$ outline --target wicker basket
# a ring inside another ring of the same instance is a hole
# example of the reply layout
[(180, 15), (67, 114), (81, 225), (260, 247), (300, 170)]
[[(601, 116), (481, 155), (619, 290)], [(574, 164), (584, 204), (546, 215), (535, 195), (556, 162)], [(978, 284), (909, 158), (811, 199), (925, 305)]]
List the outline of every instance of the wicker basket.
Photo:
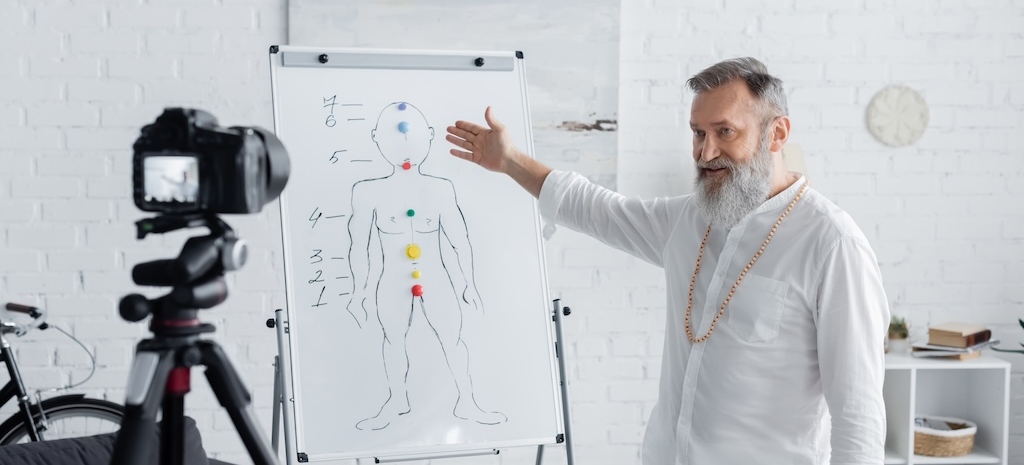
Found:
[[(974, 440), (977, 430), (977, 425), (969, 421), (956, 418), (925, 415), (915, 417), (914, 436), (914, 453), (918, 455), (938, 457), (951, 457), (967, 455), (972, 451)], [(935, 427), (944, 423), (949, 429)]]

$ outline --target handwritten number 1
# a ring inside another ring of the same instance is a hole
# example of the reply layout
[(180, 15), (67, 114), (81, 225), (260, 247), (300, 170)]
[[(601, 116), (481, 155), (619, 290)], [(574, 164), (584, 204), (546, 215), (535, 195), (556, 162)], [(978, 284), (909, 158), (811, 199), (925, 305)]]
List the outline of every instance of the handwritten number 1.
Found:
[(321, 306), (326, 305), (326, 302), (322, 302), (322, 297), (326, 288), (324, 285), (321, 290), (320, 294), (317, 300), (317, 304), (316, 302), (312, 307), (317, 307)]

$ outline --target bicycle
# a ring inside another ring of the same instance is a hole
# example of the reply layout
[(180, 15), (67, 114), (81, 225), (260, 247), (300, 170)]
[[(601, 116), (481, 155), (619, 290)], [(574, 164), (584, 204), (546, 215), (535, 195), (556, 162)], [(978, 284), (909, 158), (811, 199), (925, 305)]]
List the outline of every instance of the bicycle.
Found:
[[(45, 321), (45, 313), (36, 307), (7, 302), (5, 308), (9, 311), (26, 314), (33, 319), (29, 324), (23, 324), (0, 320), (0, 361), (5, 363), (10, 379), (0, 390), (0, 407), (12, 400), (17, 400), (19, 410), (0, 424), (0, 445), (86, 436), (118, 431), (124, 412), (122, 405), (103, 400), (88, 398), (83, 394), (66, 394), (42, 400), (38, 390), (34, 401), (25, 387), (11, 347), (5, 335), (14, 334), (19, 337), (34, 329), (44, 330), (50, 327)], [(70, 337), (89, 353), (95, 372), (95, 359), (82, 343), (60, 328), (53, 326), (59, 331)], [(53, 391), (68, 389), (86, 381), (82, 381), (75, 385), (58, 388)]]

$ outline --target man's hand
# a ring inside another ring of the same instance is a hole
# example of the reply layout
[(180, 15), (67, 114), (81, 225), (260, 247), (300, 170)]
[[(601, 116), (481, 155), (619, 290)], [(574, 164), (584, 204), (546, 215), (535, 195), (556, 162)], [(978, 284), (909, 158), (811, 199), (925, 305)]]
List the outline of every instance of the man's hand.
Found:
[(489, 128), (465, 121), (457, 121), (455, 125), (447, 128), (448, 134), (445, 139), (464, 150), (451, 149), (451, 154), (479, 165), (489, 170), (508, 174), (509, 165), (514, 158), (522, 155), (512, 143), (505, 126), (492, 115), (491, 106), (485, 110), (485, 119)]
[(488, 128), (461, 120), (447, 128), (448, 134), (445, 139), (463, 150), (451, 149), (450, 153), (455, 156), (475, 163), (489, 170), (507, 174), (535, 197), (539, 196), (541, 188), (551, 169), (535, 160), (530, 156), (518, 150), (513, 144), (505, 126), (492, 115), (491, 107), (487, 107), (484, 115)]

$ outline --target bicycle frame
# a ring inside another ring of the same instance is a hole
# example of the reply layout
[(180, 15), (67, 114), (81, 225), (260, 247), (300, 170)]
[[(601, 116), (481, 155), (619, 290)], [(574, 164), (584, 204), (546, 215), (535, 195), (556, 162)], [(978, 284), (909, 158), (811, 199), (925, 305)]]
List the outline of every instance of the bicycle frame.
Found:
[(7, 341), (0, 332), (0, 361), (5, 362), (10, 379), (0, 390), (0, 405), (4, 405), (9, 401), (16, 398), (19, 405), (20, 410), (25, 417), (25, 423), (27, 427), (30, 439), (34, 442), (40, 440), (39, 433), (33, 417), (32, 407), (33, 405), (29, 397), (14, 357), (13, 351), (8, 341)]

